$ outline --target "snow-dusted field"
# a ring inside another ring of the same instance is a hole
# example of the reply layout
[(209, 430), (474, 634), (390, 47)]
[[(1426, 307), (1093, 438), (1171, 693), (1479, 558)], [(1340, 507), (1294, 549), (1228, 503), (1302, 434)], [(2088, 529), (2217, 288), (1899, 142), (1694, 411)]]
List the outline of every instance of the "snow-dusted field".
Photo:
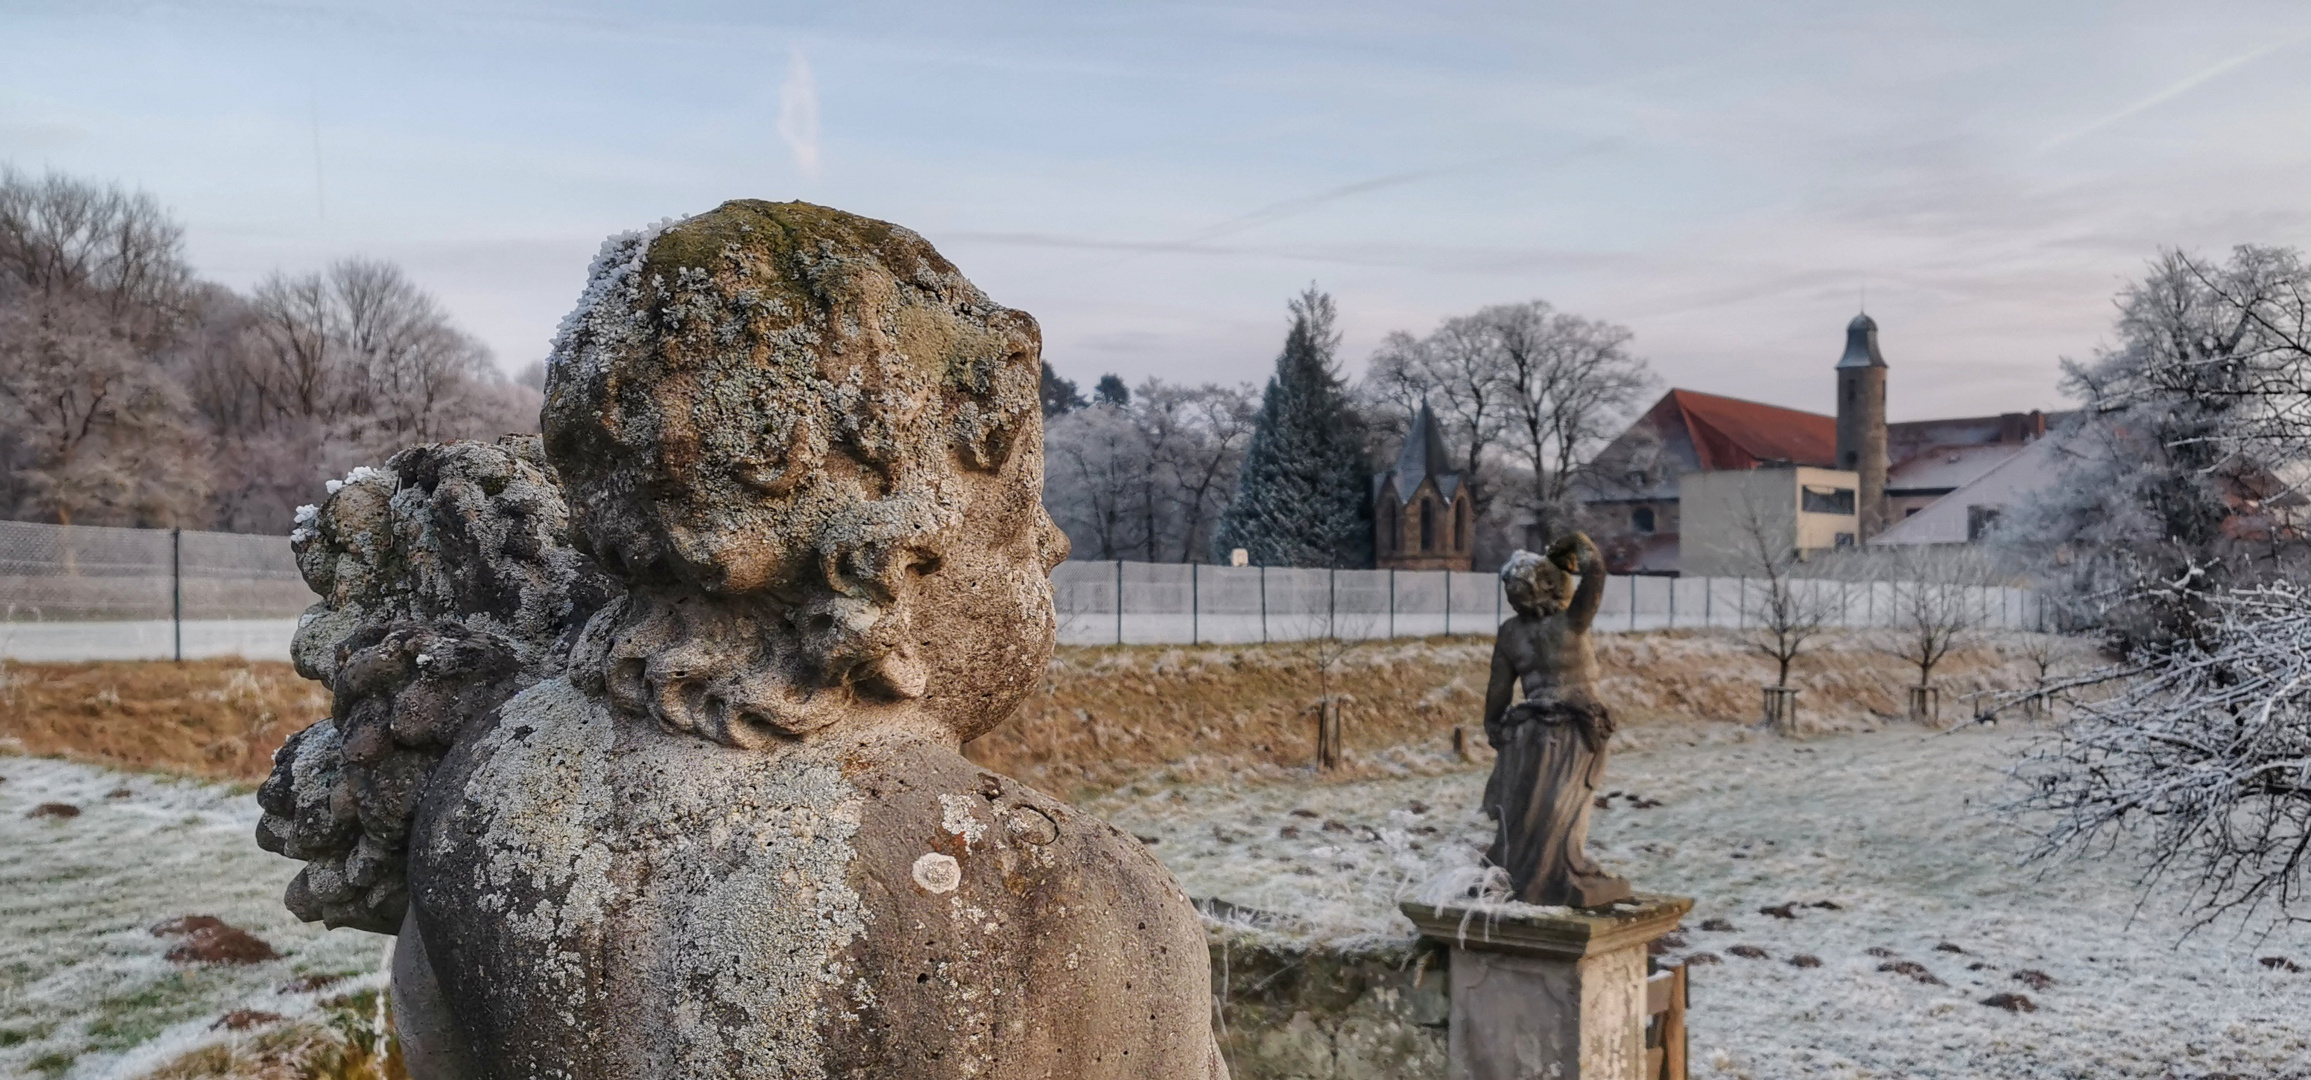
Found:
[[(1808, 741), (1685, 741), (1667, 725), (1630, 732), (1641, 748), (1618, 753), (1609, 786), (1661, 805), (1638, 810), (1626, 796), (1596, 818), (1600, 854), (1645, 889), (1696, 896), (1692, 926), (1721, 917), (1737, 930), (1688, 933), (1686, 952), (1712, 952), (1723, 962), (1695, 968), (1692, 1034), (1699, 1077), (2311, 1077), (2311, 974), (2261, 966), (2260, 957), (2285, 957), (2311, 972), (2311, 931), (2296, 929), (2260, 939), (2226, 926), (2185, 939), (2178, 895), (2162, 891), (2137, 913), (2128, 865), (2118, 861), (2061, 865), (2042, 875), (2012, 865), (2018, 843), (1982, 814), (2015, 734), (1974, 731), (1936, 737), (1907, 729)], [(0, 756), (0, 1076), (129, 1077), (219, 1033), (209, 1025), (235, 1008), (296, 1015), (360, 978), (315, 995), (278, 992), (300, 973), (375, 972), (383, 939), (298, 925), (277, 902), (293, 864), (255, 849), (253, 798), (226, 789), (37, 759)], [(1394, 895), (1469, 859), (1485, 827), (1471, 812), (1483, 776), (1475, 772), (1364, 783), (1186, 787), (1117, 792), (1092, 807), (1148, 838), (1194, 894), (1299, 917), (1319, 936), (1410, 932), (1394, 912)], [(177, 967), (149, 926), (185, 914), (212, 914), (257, 933), (287, 956), (251, 967)], [(1978, 1003), (1999, 991), (2026, 994), (2038, 1011), (2016, 1014)], [(71, 802), (84, 812), (69, 820), (27, 816), (41, 802)], [(1920, 965), (1943, 986), (1878, 968), (1903, 960)], [(1796, 901), (1788, 921), (1757, 910)], [(2053, 981), (2033, 988), (2014, 974), (2037, 971)], [(1735, 956), (1735, 944), (1764, 950), (1765, 960)]]
[[(2311, 928), (2258, 936), (2228, 925), (2187, 937), (2180, 893), (2163, 889), (2137, 910), (2130, 865), (2115, 859), (2020, 870), (2013, 859), (2021, 844), (1985, 815), (2017, 735), (1976, 729), (1938, 737), (1907, 728), (1831, 739), (1683, 742), (1667, 727), (1631, 733), (1667, 744), (1617, 755), (1607, 787), (1660, 804), (1636, 809), (1626, 795), (1595, 817), (1598, 854), (1642, 889), (1697, 897), (1683, 953), (1711, 952), (1721, 963), (1694, 967), (1691, 1033), (1696, 1076), (1934, 1078), (2311, 1077), (2311, 975), (2259, 963), (2282, 956), (2311, 973)], [(1118, 792), (1093, 804), (1118, 825), (1149, 838), (1193, 895), (1306, 918), (1311, 934), (1409, 933), (1392, 896), (1468, 860), (1486, 827), (1472, 812), (1484, 776), (1477, 772), (1349, 785), (1291, 784)], [(2027, 995), (2038, 1011), (2012, 1012), (1979, 1003), (1999, 992)], [(1879, 968), (1907, 961), (1940, 984)], [(1726, 919), (1733, 931), (1701, 932), (1705, 919)], [(1795, 901), (1791, 919), (1759, 913)], [(1734, 955), (1737, 944), (1764, 951), (1763, 960)], [(2025, 970), (2052, 980), (2033, 987)]]
[[(211, 1027), (226, 1012), (243, 1009), (293, 1016), (312, 1011), (315, 1001), (375, 982), (385, 938), (355, 931), (326, 931), (300, 924), (280, 905), (280, 893), (297, 864), (257, 849), (252, 838), (258, 812), (252, 796), (214, 785), (156, 778), (43, 759), (0, 756), (0, 1077), (132, 1077), (206, 1041), (233, 1037)], [(255, 934), (283, 954), (281, 959), (245, 966), (172, 964), (163, 955), (178, 939), (155, 937), (149, 929), (161, 921), (194, 914), (215, 916)], [(282, 993), (280, 989), (301, 975), (361, 973), (317, 993)], [(80, 808), (77, 817), (31, 816), (45, 802)]]

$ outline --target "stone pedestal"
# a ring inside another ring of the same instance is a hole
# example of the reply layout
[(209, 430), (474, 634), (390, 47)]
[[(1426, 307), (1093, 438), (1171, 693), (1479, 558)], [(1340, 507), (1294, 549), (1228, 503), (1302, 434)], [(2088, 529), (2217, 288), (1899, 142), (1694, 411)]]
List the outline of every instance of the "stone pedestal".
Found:
[(1457, 1080), (1645, 1080), (1648, 943), (1675, 929), (1693, 903), (1689, 898), (1641, 894), (1598, 909), (1473, 908), (1405, 903), (1401, 909), (1425, 935), (1450, 947), (1450, 1076)]

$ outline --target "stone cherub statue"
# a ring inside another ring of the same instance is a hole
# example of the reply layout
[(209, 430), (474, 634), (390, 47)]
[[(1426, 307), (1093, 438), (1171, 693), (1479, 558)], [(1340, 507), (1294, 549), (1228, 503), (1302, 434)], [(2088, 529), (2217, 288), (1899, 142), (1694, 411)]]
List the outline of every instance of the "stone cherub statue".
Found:
[(1198, 916), (1171, 876), (1131, 836), (962, 758), (960, 744), (1003, 722), (1040, 677), (1056, 637), (1048, 572), (1067, 548), (1040, 505), (1039, 331), (1030, 316), (995, 305), (914, 232), (809, 204), (744, 201), (607, 244), (555, 343), (539, 440), (419, 448), (348, 481), (299, 523), (299, 564), (324, 599), (301, 625), (299, 667), (337, 692), (332, 716), (292, 740), (261, 793), (260, 843), (309, 862), (286, 898), (298, 915), (400, 935), (393, 978), (397, 1025), (417, 1078), (1226, 1078), (1211, 1027), (1209, 958)]
[[(1486, 736), (1498, 755), (1484, 795), (1483, 809), (1499, 823), (1486, 860), (1507, 871), (1515, 898), (1531, 904), (1596, 907), (1632, 896), (1629, 882), (1606, 872), (1585, 854), (1589, 817), (1614, 723), (1596, 694), (1597, 665), (1590, 630), (1602, 597), (1605, 575), (1599, 551), (1586, 535), (1575, 532), (1553, 544), (1545, 557), (1519, 550), (1499, 572), (1516, 615), (1500, 626), (1493, 656), (1484, 714)], [(1525, 699), (1511, 706), (1512, 694), (1521, 681)]]

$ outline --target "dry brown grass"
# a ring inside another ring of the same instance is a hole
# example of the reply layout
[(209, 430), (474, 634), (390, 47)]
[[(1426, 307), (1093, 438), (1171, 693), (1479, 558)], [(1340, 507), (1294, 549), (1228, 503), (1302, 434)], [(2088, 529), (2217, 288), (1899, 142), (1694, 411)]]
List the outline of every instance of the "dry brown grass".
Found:
[(101, 662), (58, 664), (0, 663), (0, 749), (41, 756), (56, 756), (140, 770), (154, 770), (248, 783), (260, 782), (270, 769), (272, 754), (289, 735), (328, 713), (328, 695), (321, 686), (297, 676), (288, 663), (235, 660), (168, 662)]
[[(1184, 781), (1301, 773), (1313, 761), (1317, 653), (1301, 645), (1190, 648), (1153, 646), (1061, 649), (1042, 684), (1014, 720), (969, 746), (971, 759), (1076, 798), (1153, 775)], [(1330, 776), (1343, 780), (1462, 765), (1452, 750), (1454, 727), (1464, 729), (1470, 761), (1488, 760), (1481, 733), (1482, 699), (1492, 639), (1464, 637), (1373, 643), (1352, 647), (1333, 670), (1334, 693), (1342, 694), (1347, 766)], [(1600, 636), (1605, 695), (1630, 741), (1643, 741), (1668, 725), (1747, 725), (1758, 720), (1761, 686), (1772, 679), (1771, 664), (1730, 633), (1671, 632)], [(1902, 719), (1915, 671), (1885, 653), (1886, 639), (1856, 632), (1837, 635), (1797, 664), (1791, 681), (1802, 688), (1801, 717), (1811, 731), (1852, 729)], [(1966, 695), (2030, 685), (2029, 667), (2014, 642), (1992, 640), (1952, 654), (1937, 670), (1946, 724), (1972, 715)]]
[[(1308, 645), (1064, 648), (1050, 662), (1042, 685), (1012, 721), (971, 745), (971, 758), (1073, 797), (1157, 773), (1179, 780), (1294, 774), (1308, 766), (1313, 753), (1318, 651)], [(212, 661), (0, 665), (0, 749), (247, 782), (261, 781), (283, 739), (327, 712), (327, 693), (280, 662)], [(1342, 780), (1460, 765), (1451, 748), (1454, 727), (1465, 729), (1472, 759), (1482, 761), (1481, 706), (1491, 638), (1463, 637), (1368, 643), (1348, 648), (1333, 667), (1332, 684), (1341, 701), (1348, 765), (1333, 775)], [(1664, 724), (1746, 724), (1755, 720), (1770, 664), (1727, 633), (1675, 632), (1600, 636), (1605, 696), (1633, 740)], [(1805, 689), (1801, 712), (1808, 725), (1831, 731), (1900, 719), (1914, 672), (1882, 651), (1885, 640), (1858, 633), (1835, 636), (1798, 664), (1792, 681)], [(2011, 641), (1989, 641), (1955, 654), (1937, 671), (1947, 722), (1966, 718), (1969, 693), (2028, 685), (2027, 664)]]

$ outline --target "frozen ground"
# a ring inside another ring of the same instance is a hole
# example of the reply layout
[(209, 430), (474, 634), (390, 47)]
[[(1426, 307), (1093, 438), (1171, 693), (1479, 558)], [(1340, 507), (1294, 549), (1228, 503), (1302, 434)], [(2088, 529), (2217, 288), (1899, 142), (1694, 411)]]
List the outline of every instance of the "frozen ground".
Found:
[[(2311, 972), (2311, 929), (2257, 939), (2226, 926), (2184, 940), (2179, 898), (2163, 892), (2137, 914), (2127, 866), (2117, 861), (2062, 865), (2043, 876), (2012, 866), (2016, 844), (1982, 814), (2014, 735), (1977, 731), (1937, 737), (1904, 730), (1809, 741), (1684, 742), (1672, 726), (1629, 731), (1641, 747), (1616, 756), (1608, 787), (1660, 804), (1640, 810), (1626, 794), (1596, 818), (1600, 854), (1646, 889), (1698, 897), (1689, 927), (1719, 917), (1737, 930), (1687, 933), (1687, 949), (1722, 958), (1693, 970), (1695, 1076), (1908, 1078), (2311, 1077), (2311, 974), (2261, 966), (2260, 957), (2284, 957)], [(296, 1015), (360, 979), (312, 995), (277, 992), (299, 974), (375, 972), (384, 942), (373, 935), (300, 926), (277, 902), (293, 864), (255, 849), (253, 799), (224, 789), (17, 756), (0, 758), (0, 1077), (129, 1077), (208, 1038), (216, 1018), (237, 1008)], [(1126, 790), (1092, 805), (1155, 845), (1193, 894), (1293, 916), (1318, 936), (1409, 933), (1394, 912), (1393, 895), (1470, 859), (1484, 827), (1470, 812), (1483, 778), (1476, 772), (1345, 785), (1278, 784)], [(246, 968), (172, 966), (150, 925), (183, 914), (215, 914), (270, 941), (286, 958)], [(1978, 1003), (1996, 992), (2027, 994), (2039, 1011), (2015, 1014)], [(41, 802), (71, 802), (84, 812), (69, 820), (26, 816)], [(1945, 985), (1929, 985), (1880, 965), (1914, 962)], [(1788, 921), (1757, 910), (1796, 901)], [(2017, 980), (2020, 970), (2050, 977), (2041, 988)], [(1735, 944), (1765, 951), (1765, 960), (1737, 957)], [(1818, 957), (1820, 967), (1791, 966), (1799, 954)]]
[[(1696, 1076), (1887, 1078), (2311, 1077), (2311, 976), (2258, 962), (2281, 956), (2311, 973), (2311, 928), (2260, 937), (2228, 925), (2187, 937), (2180, 895), (2161, 891), (2141, 907), (2124, 860), (2061, 864), (2042, 874), (2014, 866), (2018, 842), (1985, 816), (2016, 735), (1977, 729), (1939, 737), (1908, 729), (1808, 741), (1660, 742), (1675, 729), (1652, 728), (1653, 747), (1616, 756), (1607, 788), (1627, 793), (1595, 818), (1597, 852), (1644, 890), (1696, 896), (1683, 953), (1713, 953), (1720, 963), (1694, 967), (1691, 1033)], [(1118, 792), (1093, 804), (1118, 825), (1150, 838), (1191, 894), (1301, 918), (1314, 936), (1409, 933), (1391, 897), (1447, 869), (1467, 864), (1486, 827), (1471, 813), (1484, 777), (1471, 773), (1346, 785), (1217, 786)], [(2011, 1012), (1979, 1003), (1999, 992), (2027, 995), (2036, 1012)], [(1906, 962), (1939, 981), (1934, 984), (1880, 966)], [(1709, 918), (1729, 921), (1731, 932), (1692, 930)], [(1759, 912), (1795, 902), (1788, 920)], [(1763, 960), (1734, 955), (1735, 945), (1763, 951)], [(1660, 804), (1636, 809), (1629, 795)]]
[[(0, 756), (0, 1077), (130, 1077), (204, 1042), (233, 1037), (211, 1027), (224, 1013), (244, 1009), (294, 1016), (313, 1010), (315, 1001), (374, 982), (386, 939), (352, 930), (327, 932), (300, 924), (282, 908), (278, 897), (297, 865), (257, 849), (252, 838), (258, 812), (252, 797), (219, 786), (167, 780), (42, 759)], [(150, 934), (153, 924), (188, 914), (214, 915), (256, 934), (284, 955), (281, 959), (247, 966), (173, 965), (162, 956), (175, 941)], [(281, 993), (282, 987), (303, 975), (359, 974), (317, 993)], [(42, 803), (67, 803), (83, 811), (76, 817), (31, 816)]]

